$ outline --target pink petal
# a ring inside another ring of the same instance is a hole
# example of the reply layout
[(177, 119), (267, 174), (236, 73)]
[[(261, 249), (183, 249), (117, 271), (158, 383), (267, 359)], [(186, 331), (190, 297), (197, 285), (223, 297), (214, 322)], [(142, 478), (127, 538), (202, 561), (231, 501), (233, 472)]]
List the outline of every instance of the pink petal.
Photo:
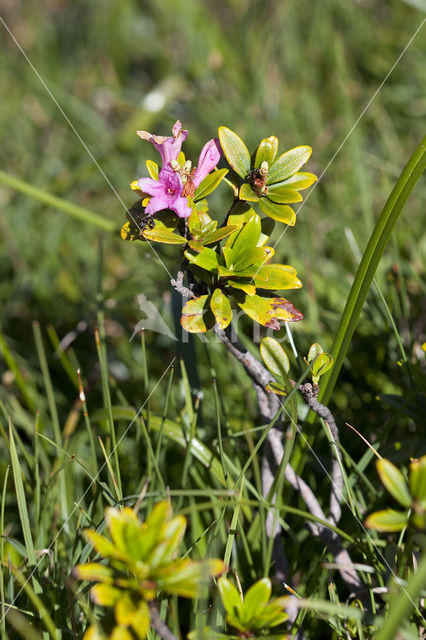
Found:
[(186, 139), (188, 134), (188, 130), (183, 130), (180, 121), (177, 121), (172, 130), (173, 136), (157, 136), (145, 131), (138, 131), (136, 132), (139, 137), (152, 143), (160, 154), (162, 159), (163, 167), (168, 166), (171, 160), (176, 160), (180, 152), (182, 144)]
[(199, 159), (197, 168), (192, 181), (197, 188), (204, 178), (215, 168), (219, 161), (222, 154), (222, 150), (218, 139), (212, 139), (206, 143), (201, 152)]
[(152, 196), (163, 194), (165, 190), (164, 184), (158, 181), (154, 180), (150, 178), (142, 178), (138, 180), (138, 185), (142, 192)]
[(186, 197), (177, 197), (171, 206), (169, 204), (169, 208), (173, 210), (180, 218), (187, 218), (192, 214), (192, 209), (188, 206), (188, 202)]

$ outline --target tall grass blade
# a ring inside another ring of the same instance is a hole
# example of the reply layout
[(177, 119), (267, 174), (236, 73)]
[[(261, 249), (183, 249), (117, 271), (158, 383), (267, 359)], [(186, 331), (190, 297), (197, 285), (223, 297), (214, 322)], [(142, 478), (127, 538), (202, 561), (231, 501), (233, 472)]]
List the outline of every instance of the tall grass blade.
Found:
[(426, 135), (412, 154), (385, 205), (368, 243), (359, 266), (345, 306), (332, 350), (334, 361), (334, 365), (330, 372), (324, 376), (318, 399), (326, 405), (329, 401), (358, 321), (377, 268), (394, 228), (413, 189), (425, 169), (426, 163)]

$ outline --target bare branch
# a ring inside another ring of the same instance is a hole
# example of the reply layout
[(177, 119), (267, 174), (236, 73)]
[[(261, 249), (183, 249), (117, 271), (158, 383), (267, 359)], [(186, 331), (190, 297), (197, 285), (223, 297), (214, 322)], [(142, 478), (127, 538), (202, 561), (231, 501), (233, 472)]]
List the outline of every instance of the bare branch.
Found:
[(151, 626), (163, 640), (179, 640), (172, 632), (167, 625), (161, 618), (158, 609), (157, 602), (154, 600), (148, 602), (149, 611), (150, 615)]
[(320, 417), (326, 422), (329, 428), (332, 438), (331, 446), (334, 451), (332, 451), (332, 464), (331, 483), (330, 504), (329, 508), (330, 518), (334, 524), (338, 523), (341, 517), (341, 503), (343, 495), (343, 489), (344, 483), (341, 468), (341, 460), (339, 448), (340, 439), (339, 438), (339, 433), (335, 419), (332, 413), (328, 407), (317, 400), (318, 386), (307, 383), (299, 386), (299, 390), (307, 405)]

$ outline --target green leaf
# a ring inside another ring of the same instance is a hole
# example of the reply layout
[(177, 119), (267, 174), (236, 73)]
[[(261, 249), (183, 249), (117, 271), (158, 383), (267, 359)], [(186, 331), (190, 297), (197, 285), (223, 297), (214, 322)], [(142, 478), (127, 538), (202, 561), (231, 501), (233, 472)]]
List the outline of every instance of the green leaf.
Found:
[(116, 626), (112, 631), (109, 640), (133, 640), (132, 634), (130, 632), (126, 627), (120, 626)]
[(228, 236), (235, 231), (239, 229), (239, 225), (229, 225), (225, 227), (222, 227), (206, 235), (201, 238), (203, 245), (207, 245), (212, 244), (219, 241)]
[(210, 305), (212, 311), (215, 317), (216, 321), (218, 325), (221, 329), (225, 329), (230, 323), (232, 319), (232, 311), (229, 299), (227, 297), (219, 288), (216, 288), (213, 293), (211, 298)]
[(286, 224), (290, 226), (294, 226), (296, 221), (296, 215), (294, 211), (289, 205), (279, 204), (272, 202), (266, 198), (261, 198), (259, 201), (259, 206), (263, 213), (273, 219)]
[(232, 251), (229, 252), (229, 265), (233, 263), (242, 252), (255, 247), (259, 239), (261, 231), (261, 226), (260, 217), (255, 213), (253, 213), (249, 220), (238, 233), (232, 245)]
[(270, 167), (276, 156), (278, 148), (278, 139), (274, 136), (269, 137), (262, 140), (256, 152), (255, 160), (254, 164), (255, 168), (259, 168), (263, 161), (266, 161)]
[(402, 512), (388, 509), (373, 513), (366, 519), (365, 524), (368, 527), (379, 531), (388, 532), (394, 532), (401, 531), (407, 524), (408, 520), (408, 516), (407, 512)]
[(392, 464), (389, 460), (383, 458), (378, 460), (376, 466), (378, 473), (382, 482), (391, 495), (403, 506), (407, 508), (411, 506), (412, 502), (412, 497), (403, 475), (396, 466)]
[(158, 164), (151, 160), (146, 160), (146, 166), (150, 177), (153, 179), (158, 181), (159, 169), (159, 168)]
[(266, 337), (261, 341), (260, 350), (261, 355), (268, 369), (275, 375), (284, 378), (286, 373), (288, 375), (290, 368), (290, 364), (289, 359), (282, 346), (274, 338)]
[(221, 126), (218, 131), (220, 143), (225, 156), (230, 165), (243, 180), (251, 169), (250, 155), (248, 149), (240, 137), (227, 127)]
[(286, 179), (296, 173), (308, 160), (312, 152), (311, 146), (299, 146), (282, 154), (272, 165), (269, 170), (267, 178), (267, 184), (272, 184)]
[(200, 244), (197, 250), (195, 243), (191, 242), (189, 244), (191, 249), (185, 251), (185, 255), (191, 263), (208, 271), (217, 271), (219, 263), (219, 256), (214, 250), (204, 247)]
[(250, 621), (256, 618), (260, 614), (270, 598), (271, 594), (271, 582), (269, 578), (263, 578), (252, 585), (245, 595), (242, 606), (240, 610), (240, 618), (244, 626), (250, 629)]
[(170, 230), (168, 226), (159, 220), (157, 218), (155, 221), (155, 225), (153, 229), (148, 229), (148, 228), (143, 231), (143, 236), (148, 240), (162, 243), (167, 244), (184, 244), (187, 242), (186, 238), (177, 234)]
[(275, 203), (281, 204), (294, 203), (300, 202), (304, 199), (299, 192), (293, 189), (289, 189), (281, 187), (277, 188), (269, 187), (267, 194), (267, 199)]
[(214, 326), (215, 322), (215, 319), (209, 307), (210, 297), (209, 295), (203, 295), (186, 303), (182, 311), (181, 322), (182, 327), (189, 333), (203, 333)]
[(255, 284), (257, 288), (272, 290), (297, 289), (302, 287), (301, 281), (297, 278), (295, 269), (287, 265), (273, 264), (261, 267), (255, 277)]
[(329, 371), (333, 364), (333, 359), (331, 355), (327, 353), (322, 353), (317, 356), (312, 364), (312, 371), (314, 376), (318, 378), (324, 374)]
[(323, 349), (319, 343), (314, 343), (310, 346), (307, 358), (308, 363), (312, 363), (313, 360), (319, 355), (323, 353)]
[(238, 272), (243, 271), (252, 265), (256, 265), (260, 268), (269, 260), (273, 257), (275, 250), (270, 247), (254, 247), (256, 248), (249, 249), (238, 254), (234, 261), (234, 269)]
[(255, 194), (251, 187), (248, 183), (243, 183), (240, 188), (239, 193), (239, 199), (242, 200), (250, 202), (257, 202), (259, 201), (259, 197)]
[(237, 614), (242, 606), (242, 600), (240, 595), (238, 591), (231, 581), (223, 576), (219, 579), (217, 584), (222, 603), (224, 607), (226, 612), (231, 615)]
[(205, 179), (199, 185), (194, 194), (193, 199), (195, 201), (201, 200), (214, 191), (228, 172), (227, 168), (214, 171), (207, 175)]
[(146, 524), (148, 528), (159, 527), (165, 523), (172, 515), (172, 508), (170, 502), (166, 500), (162, 500), (155, 505), (150, 512), (146, 520)]
[(426, 500), (426, 455), (418, 459), (411, 462), (410, 467), (410, 474), (409, 481), (412, 494), (416, 500), (421, 501)]
[(291, 176), (285, 180), (277, 183), (274, 183), (274, 187), (283, 187), (291, 189), (300, 190), (307, 188), (317, 181), (317, 176), (311, 173), (306, 173), (298, 172)]

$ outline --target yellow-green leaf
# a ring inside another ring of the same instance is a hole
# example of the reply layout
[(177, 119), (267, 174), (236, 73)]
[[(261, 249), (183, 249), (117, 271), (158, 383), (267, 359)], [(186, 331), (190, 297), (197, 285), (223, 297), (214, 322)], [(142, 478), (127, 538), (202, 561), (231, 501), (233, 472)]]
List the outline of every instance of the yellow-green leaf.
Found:
[(279, 204), (272, 202), (266, 198), (261, 198), (259, 201), (259, 206), (263, 213), (273, 219), (286, 224), (290, 226), (294, 226), (296, 221), (296, 215), (294, 211), (290, 206), (283, 204)]
[(397, 532), (402, 530), (406, 525), (408, 521), (407, 512), (402, 512), (389, 509), (373, 513), (366, 519), (365, 524), (368, 527), (379, 531), (388, 532)]
[(383, 458), (378, 460), (376, 466), (378, 473), (382, 482), (391, 495), (403, 506), (407, 508), (412, 504), (412, 497), (409, 490), (403, 475), (396, 466), (392, 464), (389, 460)]
[(308, 363), (312, 363), (315, 358), (319, 355), (323, 353), (323, 349), (319, 343), (314, 343), (310, 346), (307, 358)]
[(238, 613), (242, 605), (242, 599), (238, 591), (235, 587), (230, 580), (223, 576), (219, 579), (217, 584), (219, 592), (225, 611), (229, 614), (233, 614)]
[(272, 187), (268, 188), (267, 197), (272, 202), (280, 204), (295, 203), (299, 202), (303, 200), (303, 198), (299, 192), (293, 189), (285, 188), (281, 187), (277, 188), (272, 188), (276, 186), (274, 184)]
[(216, 321), (218, 325), (221, 329), (225, 329), (230, 323), (232, 318), (232, 311), (229, 299), (228, 300), (227, 296), (218, 288), (214, 290), (211, 298), (210, 305), (212, 311), (215, 317)]
[(227, 127), (221, 126), (218, 131), (220, 143), (225, 156), (230, 165), (239, 176), (244, 179), (250, 170), (251, 166), (249, 152), (246, 146), (239, 136)]
[(219, 169), (221, 170), (214, 171), (207, 175), (205, 179), (201, 183), (196, 190), (194, 194), (193, 199), (195, 201), (201, 200), (214, 191), (228, 172), (228, 169)]
[(240, 188), (239, 193), (239, 199), (242, 200), (250, 202), (257, 202), (259, 201), (259, 197), (255, 194), (251, 187), (248, 183), (243, 183)]
[(133, 640), (132, 635), (129, 630), (125, 627), (121, 626), (116, 626), (113, 630), (110, 636), (110, 640)]
[(159, 171), (159, 167), (158, 164), (151, 160), (146, 160), (146, 166), (150, 177), (155, 180), (158, 180)]
[[(277, 153), (278, 145), (278, 139), (273, 136), (269, 137), (271, 138), (266, 138), (261, 141), (256, 152), (254, 167), (259, 168), (262, 162), (267, 162), (269, 167), (273, 162)], [(275, 140), (277, 142), (274, 144)]]
[(238, 225), (229, 225), (225, 227), (222, 227), (202, 237), (202, 244), (207, 245), (212, 244), (219, 241), (228, 236), (235, 231), (241, 227)]
[(261, 267), (255, 278), (255, 283), (256, 287), (270, 290), (297, 289), (303, 286), (302, 285), (301, 281), (297, 278), (295, 269), (287, 265), (273, 264)]
[(233, 264), (239, 255), (241, 253), (251, 248), (255, 248), (259, 239), (261, 231), (261, 225), (260, 218), (255, 212), (244, 225), (236, 237), (232, 245), (232, 249), (229, 253), (227, 265)]
[(167, 244), (171, 244), (175, 245), (180, 244), (184, 244), (187, 242), (186, 238), (175, 233), (164, 227), (156, 221), (154, 229), (147, 229), (143, 231), (143, 236), (147, 239), (151, 241)]
[(103, 582), (108, 584), (112, 584), (113, 580), (112, 576), (113, 574), (112, 569), (106, 566), (99, 563), (88, 563), (86, 564), (80, 564), (75, 567), (73, 572), (76, 577), (81, 580)]
[(244, 626), (249, 627), (251, 620), (261, 614), (262, 610), (269, 600), (271, 595), (271, 583), (269, 578), (263, 578), (250, 587), (244, 596), (243, 604), (240, 610), (240, 618)]
[(305, 172), (298, 172), (291, 176), (285, 180), (277, 183), (274, 183), (274, 187), (284, 187), (297, 190), (302, 190), (307, 188), (317, 181), (317, 176), (311, 173)]
[(217, 253), (212, 249), (202, 246), (200, 242), (198, 248), (193, 241), (190, 244), (191, 249), (185, 251), (185, 255), (190, 262), (195, 265), (209, 271), (217, 271), (219, 264), (219, 257)]
[(418, 459), (411, 462), (410, 467), (410, 476), (409, 480), (411, 492), (416, 500), (421, 501), (426, 500), (426, 455)]
[(241, 290), (247, 294), (247, 295), (251, 296), (255, 295), (256, 291), (256, 289), (255, 285), (249, 283), (241, 282), (242, 281), (229, 280), (228, 283), (229, 284), (231, 288)]
[(278, 157), (270, 168), (267, 177), (267, 184), (271, 184), (282, 181), (296, 173), (308, 160), (312, 152), (311, 146), (299, 146), (284, 153)]
[(91, 597), (95, 603), (107, 607), (111, 607), (116, 605), (121, 596), (123, 592), (115, 587), (110, 585), (102, 584), (96, 584), (91, 590)]
[(327, 353), (320, 353), (315, 359), (312, 364), (312, 371), (314, 376), (318, 378), (323, 375), (330, 370), (333, 364), (333, 358), (331, 354)]
[(215, 322), (215, 319), (209, 307), (210, 295), (203, 295), (198, 298), (188, 301), (185, 305), (182, 311), (181, 324), (184, 329), (190, 333), (203, 333), (214, 326)]

